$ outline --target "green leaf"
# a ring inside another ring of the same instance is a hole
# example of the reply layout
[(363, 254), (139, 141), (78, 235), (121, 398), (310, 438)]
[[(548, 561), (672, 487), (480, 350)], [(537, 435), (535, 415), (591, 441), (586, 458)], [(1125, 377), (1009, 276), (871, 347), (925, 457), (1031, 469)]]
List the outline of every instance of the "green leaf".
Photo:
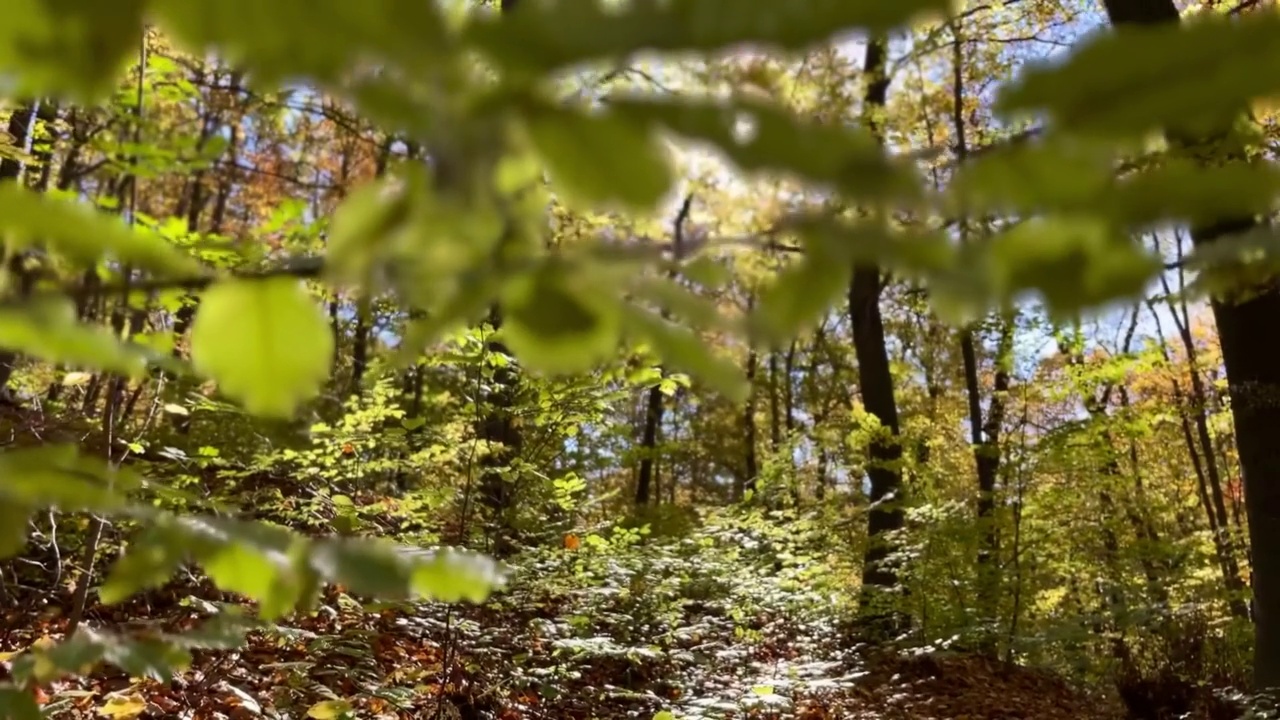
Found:
[(220, 588), (248, 595), (259, 603), (258, 614), (267, 619), (278, 618), (306, 599), (317, 581), (306, 557), (311, 544), (305, 537), (281, 527), (229, 518), (166, 515), (152, 519), (155, 523), (176, 536), (175, 542), (183, 544)]
[(6, 77), (6, 94), (20, 97), (38, 97), (64, 94), (81, 101), (96, 101), (114, 90), (126, 60), (136, 56), (141, 38), (145, 0), (122, 0), (108, 4), (78, 0), (7, 0), (4, 7), (4, 22), (0, 24), (0, 74)]
[(103, 512), (122, 510), (128, 505), (121, 492), (142, 487), (141, 479), (128, 470), (110, 468), (101, 459), (81, 456), (76, 446), (46, 446), (0, 453), (0, 497), (6, 502), (14, 502), (33, 507), (55, 506), (64, 510), (89, 510)]
[(301, 282), (286, 277), (262, 280), (230, 280), (217, 283), (204, 294), (191, 331), (192, 361), (196, 370), (217, 381), (222, 392), (241, 401), (250, 412), (263, 416), (285, 418), (292, 416), (299, 404), (315, 395), (329, 374), (334, 342), (326, 317), (317, 303), (309, 296)]
[(0, 346), (51, 362), (93, 367), (118, 373), (131, 377), (139, 377), (144, 373), (148, 356), (143, 349), (123, 343), (106, 327), (81, 323), (76, 318), (74, 304), (66, 298), (43, 298), (19, 305), (0, 307)]
[(975, 216), (985, 213), (1034, 213), (1052, 210), (1086, 210), (1115, 183), (1115, 153), (1112, 147), (1056, 138), (1049, 138), (1034, 144), (1019, 143), (997, 147), (963, 163), (957, 170), (948, 190), (955, 214)]
[(1001, 299), (1010, 299), (1022, 292), (1033, 291), (1040, 293), (1053, 314), (1066, 315), (1110, 301), (1135, 296), (1145, 290), (1147, 282), (1162, 268), (1162, 260), (1136, 243), (1128, 233), (1096, 218), (1084, 216), (1057, 216), (1024, 221), (1009, 230), (990, 238), (984, 248), (993, 264), (996, 292)]
[(14, 678), (23, 681), (46, 683), (66, 675), (87, 673), (96, 663), (105, 662), (120, 668), (131, 675), (168, 680), (189, 666), (191, 661), (191, 653), (172, 642), (171, 638), (162, 634), (156, 638), (135, 639), (82, 627), (74, 636), (50, 647), (36, 647), (14, 660), (12, 671)]
[(287, 557), (244, 543), (230, 542), (211, 552), (202, 553), (201, 563), (208, 575), (220, 589), (246, 595), (260, 603), (262, 617), (269, 619), (281, 616), (298, 601), (297, 582), (292, 580), (293, 570)]
[(660, 711), (653, 716), (652, 720), (676, 720), (676, 716), (672, 712), (664, 710), (665, 711)]
[(427, 553), (411, 552), (411, 581), (414, 592), (419, 596), (446, 602), (468, 601), (474, 603), (480, 603), (486, 600), (493, 590), (500, 588), (505, 584), (505, 577), (499, 566), (488, 557), (467, 551), (450, 548), (441, 548)]
[(350, 284), (361, 285), (370, 281), (375, 266), (385, 252), (389, 235), (406, 222), (409, 211), (408, 194), (395, 189), (395, 181), (383, 179), (360, 186), (343, 201), (333, 215), (326, 244), (326, 276), (337, 285)]
[(914, 169), (888, 156), (870, 132), (837, 124), (823, 124), (801, 119), (785, 108), (770, 102), (745, 99), (732, 102), (678, 101), (655, 98), (610, 98), (608, 105), (616, 112), (668, 130), (682, 137), (714, 146), (743, 171), (790, 175), (824, 186), (833, 187), (852, 197), (887, 199), (912, 199), (921, 195)]
[(757, 329), (779, 339), (785, 339), (813, 325), (832, 307), (840, 303), (847, 292), (855, 264), (862, 263), (877, 266), (906, 279), (927, 279), (954, 268), (958, 261), (956, 250), (945, 234), (894, 231), (879, 222), (848, 223), (829, 218), (795, 218), (782, 226), (800, 236), (803, 253), (798, 261), (783, 268), (762, 294), (756, 312)]
[(344, 538), (317, 541), (310, 559), (319, 572), (330, 581), (344, 585), (354, 592), (395, 600), (419, 597), (446, 602), (456, 602), (463, 599), (481, 603), (492, 590), (503, 585), (503, 577), (492, 560), (482, 555), (451, 549), (430, 551), (412, 550), (379, 540)]
[(479, 48), (508, 71), (520, 74), (542, 73), (597, 60), (610, 60), (650, 51), (686, 52), (693, 51), (714, 52), (747, 44), (785, 50), (802, 50), (853, 30), (888, 31), (902, 26), (924, 13), (944, 13), (951, 5), (943, 0), (790, 0), (784, 4), (767, 0), (675, 0), (668, 2), (607, 3), (596, 0), (562, 0), (556, 3), (527, 0), (511, 15), (477, 17), (464, 30), (463, 40)]
[(6, 560), (20, 554), (26, 545), (27, 525), (32, 513), (28, 507), (15, 503), (8, 499), (0, 501), (0, 560)]
[(1023, 70), (1018, 80), (1003, 89), (996, 108), (1006, 113), (1049, 111), (1056, 126), (1075, 132), (1104, 137), (1134, 137), (1155, 129), (1175, 127), (1185, 132), (1200, 133), (1226, 125), (1254, 99), (1275, 95), (1280, 89), (1280, 14), (1256, 13), (1241, 17), (1208, 16), (1186, 22), (1114, 29), (1077, 45), (1065, 62), (1057, 58)]
[(1158, 166), (1123, 179), (1094, 203), (1093, 207), (1120, 223), (1137, 226), (1180, 220), (1195, 224), (1212, 222), (1225, 217), (1248, 217), (1269, 212), (1280, 190), (1280, 172), (1272, 163), (1254, 162), (1235, 162), (1228, 164), (1207, 166), (1194, 160), (1169, 158)]
[(613, 112), (588, 115), (578, 111), (540, 105), (529, 109), (525, 122), (530, 139), (548, 167), (552, 183), (564, 192), (595, 205), (615, 204), (645, 210), (652, 209), (665, 195), (671, 186), (673, 179), (667, 155), (658, 138), (649, 125)]
[[(445, 34), (445, 24), (437, 4), (400, 0), (369, 0), (356, 4), (339, 0), (276, 0), (267, 4), (248, 0), (221, 0), (215, 3), (192, 3), (181, 0), (154, 0), (152, 5), (158, 18), (172, 36), (200, 48), (216, 44), (225, 58), (239, 66), (248, 66), (264, 85), (306, 74), (325, 83), (337, 80), (363, 62), (378, 64), (395, 62), (405, 69), (425, 70), (453, 44)], [(306, 37), (280, 32), (282, 28), (306, 28)]]
[(181, 566), (188, 551), (181, 542), (181, 537), (160, 528), (153, 527), (146, 530), (131, 542), (124, 553), (116, 560), (99, 590), (99, 600), (108, 605), (123, 602), (138, 592), (163, 585)]
[(548, 261), (532, 273), (513, 279), (503, 289), (503, 324), (499, 335), (521, 362), (533, 368), (551, 373), (571, 373), (585, 371), (616, 352), (620, 334), (620, 313), (614, 287), (609, 287), (610, 274), (603, 268), (571, 267), (562, 262)]
[(9, 720), (43, 720), (43, 716), (32, 694), (9, 684), (2, 684), (0, 688), (0, 717)]
[(742, 369), (728, 360), (720, 356), (694, 333), (686, 328), (675, 326), (649, 312), (628, 306), (625, 310), (627, 327), (648, 341), (665, 362), (687, 373), (733, 401), (740, 402), (745, 400), (749, 391)]
[(141, 226), (130, 227), (117, 216), (101, 212), (82, 202), (68, 198), (60, 198), (32, 191), (13, 183), (5, 183), (0, 186), (0, 217), (5, 228), (11, 232), (15, 247), (22, 248), (35, 243), (43, 243), (84, 266), (91, 266), (106, 256), (111, 256), (122, 262), (160, 274), (178, 275), (199, 273), (201, 267), (195, 260), (172, 245), (156, 232)]

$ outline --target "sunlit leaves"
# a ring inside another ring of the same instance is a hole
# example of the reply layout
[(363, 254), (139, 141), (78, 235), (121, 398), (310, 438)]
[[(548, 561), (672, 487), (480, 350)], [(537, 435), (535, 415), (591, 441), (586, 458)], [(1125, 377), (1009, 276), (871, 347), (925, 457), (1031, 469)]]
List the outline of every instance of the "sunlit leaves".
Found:
[(564, 191), (589, 203), (606, 204), (616, 203), (630, 208), (649, 209), (662, 199), (673, 181), (664, 148), (650, 126), (620, 113), (607, 112), (589, 115), (576, 111), (545, 106), (531, 107), (525, 118), (527, 132), (533, 144), (548, 166), (553, 184)]
[(6, 0), (0, 25), (0, 74), (7, 95), (33, 97), (67, 95), (80, 100), (99, 99), (114, 89), (127, 60), (137, 54), (142, 33), (145, 0), (122, 0), (108, 4), (78, 0)]
[(200, 310), (192, 327), (192, 361), (198, 371), (217, 381), (222, 391), (243, 403), (250, 412), (268, 417), (290, 417), (300, 403), (314, 396), (328, 375), (334, 347), (332, 334), (324, 313), (299, 281), (288, 277), (260, 280), (230, 280), (217, 283), (203, 294)]
[(1270, 163), (1237, 161), (1213, 164), (1178, 154), (1154, 154), (1129, 169), (1120, 169), (1115, 149), (1056, 138), (1049, 142), (998, 149), (961, 166), (948, 190), (952, 206), (963, 214), (994, 212), (1021, 214), (1060, 212), (1098, 215), (1125, 226), (1140, 227), (1155, 223), (1180, 220), (1194, 223), (1209, 222), (1222, 217), (1237, 217), (1269, 212), (1280, 189), (1280, 172)]
[(112, 566), (98, 593), (101, 603), (112, 604), (122, 602), (138, 592), (162, 585), (178, 570), (186, 558), (189, 551), (181, 541), (181, 537), (162, 528), (148, 527), (131, 542), (127, 550)]
[(927, 12), (938, 13), (948, 10), (951, 3), (940, 0), (798, 0), (782, 3), (765, 0), (675, 0), (671, 2), (640, 1), (620, 5), (592, 0), (562, 0), (558, 2), (527, 0), (511, 16), (479, 18), (465, 30), (464, 39), (484, 52), (511, 73), (549, 72), (589, 61), (622, 58), (643, 51), (717, 51), (746, 44), (797, 51), (828, 40), (841, 33), (856, 30), (892, 30)]
[(991, 150), (962, 164), (946, 190), (955, 210), (966, 215), (975, 215), (987, 212), (1018, 213), (1040, 212), (1051, 209), (1062, 210), (1085, 209), (1107, 191), (1115, 175), (1115, 153), (1105, 145), (1085, 143), (1056, 137), (1043, 142), (1013, 144)]
[(89, 266), (107, 256), (156, 273), (173, 275), (198, 272), (199, 264), (150, 230), (128, 226), (116, 216), (93, 210), (90, 205), (67, 198), (57, 198), (27, 190), (14, 183), (0, 184), (0, 211), (14, 247), (21, 248), (36, 242), (43, 243), (80, 264)]
[(1155, 129), (1173, 127), (1187, 132), (1213, 130), (1227, 124), (1254, 99), (1275, 94), (1280, 88), (1280, 14), (1258, 13), (1239, 18), (1205, 17), (1182, 23), (1172, 22), (1155, 26), (1126, 27), (1099, 34), (1074, 50), (1066, 62), (1059, 60), (1022, 71), (1020, 78), (1003, 92), (998, 106), (1005, 111), (1048, 111), (1059, 128), (1093, 136), (1134, 137)]

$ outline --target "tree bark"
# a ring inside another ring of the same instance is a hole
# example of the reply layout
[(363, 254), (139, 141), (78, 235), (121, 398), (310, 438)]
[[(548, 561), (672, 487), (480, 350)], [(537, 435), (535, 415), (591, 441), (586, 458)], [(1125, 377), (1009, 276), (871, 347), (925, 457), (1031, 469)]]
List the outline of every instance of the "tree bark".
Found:
[[(1251, 546), (1255, 635), (1254, 682), (1256, 691), (1280, 690), (1280, 446), (1271, 435), (1280, 424), (1280, 365), (1275, 359), (1280, 349), (1274, 341), (1274, 321), (1280, 314), (1280, 284), (1273, 278), (1232, 297), (1215, 298), (1211, 304), (1218, 330), (1226, 371), (1243, 477)], [(1111, 23), (1118, 28), (1180, 23), (1180, 14), (1173, 0), (1105, 0), (1104, 5)], [(1256, 228), (1260, 221), (1251, 217), (1224, 217), (1191, 230), (1194, 245), (1210, 245), (1219, 239)], [(1172, 145), (1180, 144), (1182, 139), (1171, 136)], [(1220, 132), (1225, 136), (1230, 128), (1223, 127)]]
[[(878, 420), (880, 428), (870, 445), (867, 471), (870, 481), (868, 520), (868, 544), (864, 555), (862, 604), (865, 614), (872, 620), (889, 621), (884, 629), (895, 629), (902, 619), (882, 607), (875, 607), (877, 594), (899, 587), (899, 572), (888, 560), (891, 553), (889, 535), (903, 527), (904, 517), (900, 461), (902, 455), (899, 421), (881, 311), (879, 304), (884, 286), (880, 267), (859, 262), (855, 267), (848, 295), (849, 310), (863, 407)], [(863, 104), (868, 126), (883, 144), (882, 115), (886, 108), (890, 79), (887, 73), (887, 40), (882, 36), (874, 36), (866, 42), (863, 69), (868, 79)]]

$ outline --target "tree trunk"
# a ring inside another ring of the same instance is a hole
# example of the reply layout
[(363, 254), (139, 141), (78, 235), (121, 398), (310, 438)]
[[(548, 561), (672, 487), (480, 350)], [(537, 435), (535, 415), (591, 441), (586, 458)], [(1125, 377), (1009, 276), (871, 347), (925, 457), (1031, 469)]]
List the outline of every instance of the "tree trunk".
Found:
[[(1280, 687), (1280, 445), (1272, 437), (1273, 428), (1280, 427), (1280, 404), (1274, 401), (1280, 390), (1280, 364), (1275, 361), (1278, 349), (1272, 342), (1275, 317), (1280, 317), (1280, 283), (1272, 279), (1234, 297), (1216, 298), (1212, 303), (1224, 360), (1245, 487), (1245, 500), (1252, 548), (1255, 634), (1254, 689), (1266, 692)], [(1172, 24), (1180, 22), (1180, 14), (1173, 0), (1105, 0), (1104, 5), (1113, 26)], [(1193, 244), (1203, 247), (1225, 237), (1257, 228), (1259, 221), (1251, 217), (1225, 217), (1192, 229)]]
[[(883, 630), (896, 629), (899, 618), (885, 607), (877, 607), (876, 595), (899, 586), (898, 570), (887, 561), (892, 550), (887, 536), (903, 527), (904, 519), (900, 462), (902, 453), (898, 415), (881, 311), (879, 303), (884, 288), (880, 267), (860, 263), (855, 266), (848, 299), (862, 401), (866, 410), (879, 421), (880, 428), (870, 445), (867, 471), (870, 481), (868, 520), (868, 542), (864, 557), (862, 603), (865, 613), (870, 619), (882, 621)], [(883, 143), (882, 115), (886, 108), (890, 79), (887, 72), (887, 40), (882, 36), (874, 36), (866, 42), (863, 68), (867, 78), (864, 102), (866, 121), (874, 134)]]
[[(663, 367), (659, 366), (659, 380), (649, 389), (646, 406), (645, 423), (642, 434), (640, 463), (636, 479), (635, 503), (640, 506), (648, 503), (656, 485), (657, 442), (660, 435), (665, 407), (661, 386), (661, 381), (665, 371)], [(687, 194), (675, 218), (673, 228), (672, 251), (673, 266), (678, 264), (683, 257), (684, 243), (683, 233), (685, 224), (692, 206), (693, 196)], [(661, 317), (665, 320), (670, 320), (670, 311), (665, 307), (660, 310)], [(674, 269), (667, 274), (668, 279), (674, 281), (677, 275)]]
[(746, 362), (746, 379), (750, 387), (749, 395), (744, 407), (742, 419), (744, 435), (744, 459), (742, 491), (736, 493), (735, 500), (740, 501), (745, 497), (747, 491), (755, 492), (757, 484), (758, 469), (756, 415), (758, 396), (756, 381), (758, 358), (755, 348), (749, 348)]

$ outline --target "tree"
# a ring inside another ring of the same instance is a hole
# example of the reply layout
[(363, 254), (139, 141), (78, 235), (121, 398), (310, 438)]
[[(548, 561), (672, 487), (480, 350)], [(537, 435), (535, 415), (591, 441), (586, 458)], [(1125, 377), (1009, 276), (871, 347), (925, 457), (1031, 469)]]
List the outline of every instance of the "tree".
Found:
[[(1268, 520), (1280, 515), (1280, 448), (1269, 436), (1280, 421), (1280, 406), (1268, 398), (1280, 391), (1280, 366), (1272, 361), (1267, 329), (1280, 309), (1280, 283), (1269, 279), (1246, 289), (1238, 289), (1212, 301), (1231, 394), (1233, 414), (1245, 481), (1245, 492), (1254, 562), (1252, 576), (1255, 635), (1255, 685), (1260, 689), (1280, 688), (1280, 528)], [(1136, 27), (1178, 24), (1181, 16), (1172, 0), (1106, 0), (1105, 7), (1112, 24), (1124, 32)], [(1253, 214), (1225, 214), (1207, 218), (1190, 231), (1197, 247), (1208, 247), (1232, 236), (1246, 234), (1260, 226)], [(1188, 128), (1166, 127), (1170, 141), (1178, 148), (1210, 147), (1238, 162), (1239, 151), (1228, 149), (1239, 142), (1231, 125), (1218, 125), (1204, 140), (1190, 133)]]

